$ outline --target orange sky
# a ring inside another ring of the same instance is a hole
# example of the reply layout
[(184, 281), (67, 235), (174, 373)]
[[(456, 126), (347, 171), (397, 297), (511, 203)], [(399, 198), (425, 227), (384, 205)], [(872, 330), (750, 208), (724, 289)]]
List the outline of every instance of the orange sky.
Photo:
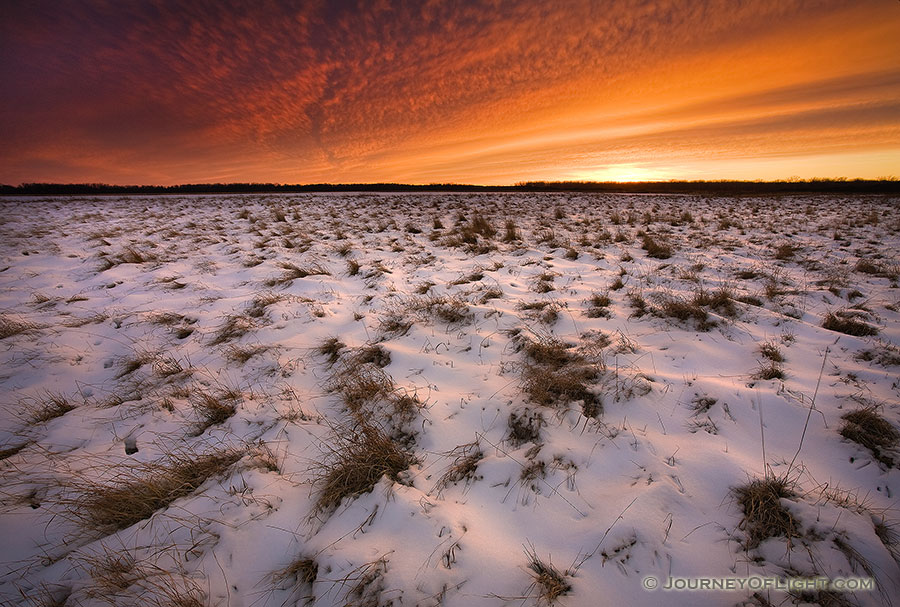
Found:
[(895, 0), (669, 0), (417, 2), (253, 1), (0, 1), (0, 182), (100, 182), (122, 184), (166, 184), (206, 182), (375, 182), (508, 184), (526, 180), (762, 179), (900, 176), (900, 3)]

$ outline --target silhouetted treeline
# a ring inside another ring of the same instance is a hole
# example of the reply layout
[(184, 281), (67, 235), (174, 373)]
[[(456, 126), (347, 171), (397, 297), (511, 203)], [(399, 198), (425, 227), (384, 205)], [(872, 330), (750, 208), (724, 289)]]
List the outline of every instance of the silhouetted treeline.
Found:
[(150, 185), (114, 185), (98, 183), (75, 184), (27, 183), (16, 186), (0, 184), (0, 195), (11, 196), (92, 195), (214, 194), (237, 193), (302, 193), (325, 192), (414, 192), (435, 191), (458, 192), (574, 192), (629, 193), (710, 194), (743, 195), (806, 193), (837, 193), (900, 194), (900, 180), (891, 178), (883, 180), (831, 180), (823, 179), (780, 181), (679, 181), (653, 182), (602, 182), (580, 181), (548, 182), (541, 181), (523, 182), (508, 186), (485, 186), (461, 184), (439, 184), (417, 185), (390, 183), (344, 184), (297, 184), (241, 183), (186, 184), (168, 186)]

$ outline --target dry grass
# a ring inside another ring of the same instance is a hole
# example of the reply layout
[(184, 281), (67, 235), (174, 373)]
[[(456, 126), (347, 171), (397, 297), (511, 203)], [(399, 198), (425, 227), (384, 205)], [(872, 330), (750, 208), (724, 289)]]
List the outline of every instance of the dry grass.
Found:
[(789, 541), (800, 534), (797, 523), (791, 514), (782, 504), (780, 500), (795, 497), (789, 481), (781, 478), (757, 478), (746, 484), (732, 489), (732, 493), (742, 510), (743, 518), (738, 527), (746, 533), (745, 548), (754, 549), (764, 540), (775, 537), (786, 537)]
[(888, 342), (884, 342), (877, 345), (877, 346), (859, 351), (855, 357), (858, 360), (869, 362), (874, 362), (882, 366), (900, 366), (900, 348)]
[(673, 318), (683, 322), (692, 321), (698, 330), (707, 331), (716, 326), (716, 321), (710, 319), (707, 311), (695, 300), (689, 301), (671, 294), (657, 294), (655, 298), (657, 303), (650, 309), (654, 315), (666, 318)]
[(355, 414), (359, 414), (363, 407), (380, 399), (384, 399), (394, 392), (395, 387), (390, 377), (378, 367), (366, 364), (347, 364), (334, 374), (326, 384), (326, 388), (329, 392), (338, 393), (350, 411)]
[(94, 585), (86, 590), (86, 595), (93, 600), (112, 605), (147, 605), (153, 607), (201, 607), (208, 604), (206, 595), (197, 581), (186, 574), (178, 562), (174, 571), (158, 562), (153, 562), (150, 558), (138, 559), (133, 552), (124, 548), (116, 550), (101, 544), (100, 552), (86, 557), (82, 565), (87, 568)]
[(146, 352), (134, 352), (132, 355), (120, 357), (117, 361), (119, 371), (115, 377), (116, 379), (120, 379), (135, 372), (145, 365), (153, 361), (155, 357), (154, 353)]
[(842, 436), (863, 446), (869, 450), (877, 460), (890, 467), (894, 465), (894, 457), (900, 442), (900, 432), (886, 419), (877, 412), (875, 407), (865, 407), (847, 413), (842, 416), (844, 422), (839, 432)]
[(709, 292), (701, 288), (694, 295), (693, 302), (695, 305), (708, 307), (724, 317), (730, 318), (734, 318), (738, 316), (738, 311), (735, 305), (735, 295), (733, 289), (727, 285), (723, 285), (714, 291)]
[(561, 573), (549, 560), (545, 564), (537, 555), (533, 545), (524, 549), (528, 560), (527, 566), (533, 579), (531, 589), (528, 594), (530, 595), (532, 591), (536, 591), (538, 604), (552, 605), (562, 596), (566, 595), (573, 588), (567, 579), (569, 572)]
[(589, 307), (585, 314), (590, 318), (610, 318), (612, 314), (609, 308), (612, 302), (609, 296), (607, 291), (607, 293), (593, 293), (589, 300)]
[(39, 329), (36, 324), (14, 318), (6, 314), (0, 314), (0, 339), (4, 339), (10, 337), (18, 335), (29, 334)]
[(526, 313), (525, 316), (532, 319), (537, 320), (544, 324), (551, 325), (555, 323), (559, 318), (559, 311), (561, 307), (558, 303), (549, 301), (536, 301), (532, 302), (519, 302), (516, 306), (517, 309)]
[(46, 391), (41, 397), (27, 398), (23, 400), (23, 409), (21, 415), (29, 425), (34, 425), (41, 424), (62, 416), (76, 408), (67, 397), (61, 394)]
[(451, 485), (461, 482), (465, 482), (466, 486), (475, 479), (478, 463), (485, 457), (478, 442), (469, 443), (458, 446), (446, 455), (453, 458), (453, 462), (439, 479), (429, 493), (435, 493), (439, 498), (445, 489)]
[(325, 357), (329, 365), (334, 365), (340, 358), (340, 354), (343, 349), (346, 348), (346, 344), (342, 342), (336, 337), (331, 337), (326, 339), (317, 347), (317, 351), (320, 355)]
[(240, 391), (234, 390), (223, 390), (216, 394), (211, 394), (207, 392), (198, 392), (191, 395), (191, 404), (198, 418), (197, 424), (193, 431), (191, 436), (199, 436), (209, 428), (223, 423), (235, 414), (241, 397)]
[(844, 310), (839, 310), (836, 312), (828, 312), (823, 320), (822, 327), (830, 330), (839, 332), (853, 336), (873, 336), (878, 334), (878, 329), (858, 319), (854, 313)]
[(528, 359), (522, 366), (521, 376), (523, 389), (531, 401), (544, 406), (552, 406), (565, 405), (573, 401), (581, 401), (583, 412), (587, 417), (595, 417), (602, 412), (602, 403), (600, 397), (588, 389), (588, 385), (599, 377), (602, 367), (590, 362), (584, 355), (574, 351), (571, 346), (555, 338), (539, 338), (535, 340), (517, 335), (516, 341)]
[(170, 453), (160, 460), (126, 466), (119, 464), (104, 465), (102, 472), (113, 476), (105, 482), (99, 482), (93, 477), (78, 475), (61, 500), (60, 505), (64, 517), (76, 521), (85, 529), (103, 535), (107, 535), (129, 527), (151, 517), (154, 513), (167, 507), (176, 500), (191, 494), (210, 478), (222, 475), (244, 455), (243, 451), (231, 449), (202, 453), (187, 449)]
[(220, 326), (216, 331), (209, 345), (219, 345), (241, 337), (253, 329), (255, 325), (250, 319), (242, 315), (228, 315)]
[(759, 353), (765, 358), (775, 363), (781, 363), (785, 360), (781, 350), (773, 340), (763, 342), (759, 347)]
[(514, 411), (510, 413), (507, 421), (508, 429), (507, 439), (514, 447), (518, 447), (527, 442), (537, 443), (540, 442), (540, 430), (546, 424), (542, 414), (538, 411), (523, 410), (520, 414)]
[(400, 311), (392, 310), (385, 314), (381, 319), (379, 323), (378, 329), (380, 333), (386, 336), (391, 336), (396, 337), (405, 335), (413, 325), (413, 321), (405, 317)]
[(777, 246), (773, 254), (774, 258), (778, 260), (788, 260), (794, 257), (799, 248), (789, 243), (784, 243)]
[(664, 260), (672, 257), (673, 249), (669, 243), (661, 239), (654, 239), (650, 234), (643, 236), (642, 248), (647, 252), (647, 256), (652, 258)]
[(22, 443), (8, 447), (0, 448), (0, 461), (7, 459), (14, 456), (23, 450), (32, 443), (27, 441)]
[(768, 362), (762, 362), (757, 370), (753, 375), (754, 379), (766, 380), (779, 379), (785, 379), (786, 375), (779, 363), (773, 360), (769, 360)]
[(256, 319), (264, 317), (269, 306), (284, 300), (286, 296), (268, 291), (265, 291), (254, 296), (254, 297), (247, 306), (246, 311), (246, 316)]
[(261, 345), (243, 346), (233, 345), (225, 349), (224, 356), (229, 362), (243, 364), (253, 357), (263, 353), (271, 349), (266, 345)]
[(264, 283), (268, 287), (282, 286), (289, 284), (295, 280), (310, 276), (331, 275), (329, 271), (323, 267), (318, 265), (306, 267), (300, 267), (292, 263), (286, 262), (279, 264), (284, 271), (280, 277), (269, 279)]
[(354, 497), (372, 490), (382, 477), (386, 476), (393, 481), (398, 481), (400, 474), (416, 462), (416, 458), (403, 448), (380, 428), (371, 422), (362, 422), (333, 428), (331, 434), (324, 442), (324, 460), (311, 468), (318, 494), (314, 508), (315, 514), (327, 514), (333, 512), (345, 498)]
[(290, 601), (297, 605), (301, 601), (314, 601), (312, 587), (318, 576), (319, 567), (314, 558), (303, 556), (298, 556), (291, 563), (269, 575), (269, 579), (274, 589), (291, 591), (286, 604)]
[(436, 296), (411, 298), (407, 304), (407, 308), (412, 311), (440, 321), (447, 324), (458, 324), (470, 320), (473, 316), (466, 301), (460, 297)]

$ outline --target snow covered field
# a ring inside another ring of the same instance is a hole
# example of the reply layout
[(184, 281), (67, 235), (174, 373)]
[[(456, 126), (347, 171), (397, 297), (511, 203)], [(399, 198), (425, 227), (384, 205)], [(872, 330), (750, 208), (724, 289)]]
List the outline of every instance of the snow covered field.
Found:
[[(454, 193), (11, 199), (0, 200), (0, 602), (12, 605), (564, 605), (885, 605), (900, 594), (900, 452), (896, 449), (900, 416), (900, 206), (897, 199), (856, 197), (733, 198), (557, 194), (458, 194)], [(789, 577), (871, 578), (873, 589), (846, 593), (824, 589), (647, 590), (652, 578)]]

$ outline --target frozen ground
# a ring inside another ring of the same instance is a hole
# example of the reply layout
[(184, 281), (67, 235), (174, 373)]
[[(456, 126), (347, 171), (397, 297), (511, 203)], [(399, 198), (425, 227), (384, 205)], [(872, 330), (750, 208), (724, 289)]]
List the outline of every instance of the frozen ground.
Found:
[[(341, 195), (7, 199), (0, 202), (0, 602), (30, 605), (566, 605), (885, 605), (900, 594), (900, 454), (897, 449), (900, 384), (900, 208), (896, 199), (855, 197), (716, 198), (669, 196), (369, 194)], [(861, 577), (875, 580), (871, 591), (749, 589), (682, 592), (643, 589), (647, 575), (664, 584), (669, 577)]]

